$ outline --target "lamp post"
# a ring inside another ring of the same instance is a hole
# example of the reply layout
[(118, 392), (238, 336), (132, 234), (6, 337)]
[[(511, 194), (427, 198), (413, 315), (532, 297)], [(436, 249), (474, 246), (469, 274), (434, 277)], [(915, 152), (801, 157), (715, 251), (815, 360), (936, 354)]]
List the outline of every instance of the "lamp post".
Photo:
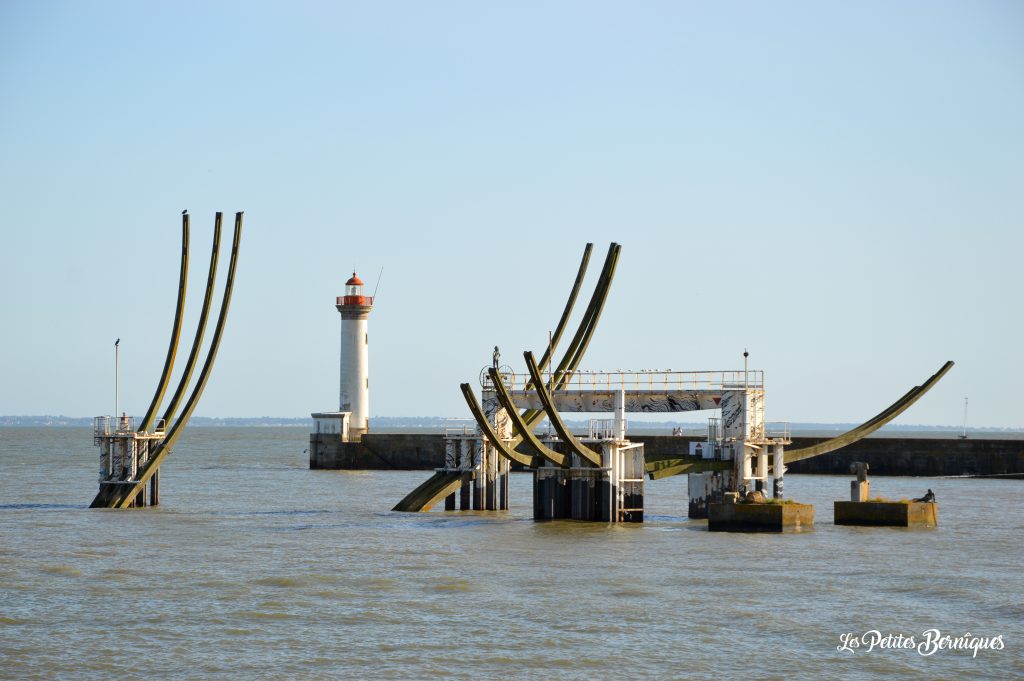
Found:
[(119, 344), (120, 340), (118, 337), (115, 343), (115, 408), (114, 412), (115, 424), (118, 417), (118, 392), (119, 378), (118, 374), (119, 360)]

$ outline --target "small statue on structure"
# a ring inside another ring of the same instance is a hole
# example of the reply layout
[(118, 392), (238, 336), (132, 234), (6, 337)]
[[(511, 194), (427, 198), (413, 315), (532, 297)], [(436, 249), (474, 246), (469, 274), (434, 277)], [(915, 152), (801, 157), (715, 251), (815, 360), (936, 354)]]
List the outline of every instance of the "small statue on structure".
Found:
[(500, 362), (500, 354), (499, 347), (495, 345), (492, 358), (492, 365), (496, 370), (499, 366)]
[(867, 472), (869, 469), (869, 464), (864, 462), (853, 462), (850, 466), (850, 473), (856, 475), (858, 483), (867, 481)]
[(915, 502), (931, 503), (935, 501), (935, 496), (932, 490), (928, 489), (926, 494), (923, 497), (912, 500)]

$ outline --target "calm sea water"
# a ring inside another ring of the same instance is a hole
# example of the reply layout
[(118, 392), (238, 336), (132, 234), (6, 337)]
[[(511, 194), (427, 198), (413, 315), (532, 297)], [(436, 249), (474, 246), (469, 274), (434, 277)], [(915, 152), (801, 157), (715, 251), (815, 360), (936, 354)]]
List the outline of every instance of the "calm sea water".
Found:
[[(813, 532), (791, 535), (711, 534), (703, 521), (688, 521), (685, 477), (647, 483), (647, 521), (641, 526), (531, 521), (530, 476), (513, 476), (510, 512), (397, 514), (389, 508), (429, 475), (425, 472), (336, 472), (308, 470), (306, 428), (190, 428), (162, 470), (162, 507), (130, 511), (88, 510), (96, 488), (97, 451), (84, 429), (4, 428), (0, 430), (0, 677), (13, 679), (200, 678), (679, 678), (1024, 678), (1024, 588), (1020, 481), (874, 477), (871, 492), (893, 498), (917, 496), (932, 488), (940, 503), (940, 527), (931, 531), (834, 527), (831, 502), (848, 496), (848, 478), (792, 475), (786, 480), (787, 497), (816, 504), (817, 523)], [(1004, 650), (940, 651), (929, 657), (908, 649), (838, 650), (841, 635), (870, 632), (916, 637), (933, 628), (950, 635), (1002, 636)]]

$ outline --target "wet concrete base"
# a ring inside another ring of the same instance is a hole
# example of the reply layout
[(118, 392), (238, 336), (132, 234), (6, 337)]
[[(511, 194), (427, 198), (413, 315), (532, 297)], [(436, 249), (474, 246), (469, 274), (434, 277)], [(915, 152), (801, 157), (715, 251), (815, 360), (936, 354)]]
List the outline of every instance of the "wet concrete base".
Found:
[(814, 524), (814, 506), (809, 504), (789, 503), (725, 503), (708, 503), (708, 531), (745, 532), (797, 532), (811, 530)]
[(871, 502), (835, 501), (834, 506), (835, 525), (882, 526), (913, 527), (937, 527), (937, 502)]

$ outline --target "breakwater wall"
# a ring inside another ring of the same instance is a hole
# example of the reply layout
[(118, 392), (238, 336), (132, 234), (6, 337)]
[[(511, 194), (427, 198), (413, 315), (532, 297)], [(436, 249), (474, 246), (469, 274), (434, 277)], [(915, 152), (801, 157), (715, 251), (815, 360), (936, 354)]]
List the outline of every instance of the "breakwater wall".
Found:
[[(867, 438), (842, 449), (788, 465), (789, 473), (848, 474), (850, 465), (854, 460), (869, 463), (870, 475), (933, 476), (995, 476), (1024, 475), (1024, 440), (989, 439)], [(793, 449), (818, 443), (826, 438), (793, 438)]]
[[(1024, 440), (937, 438), (901, 438), (875, 437), (861, 440), (843, 449), (788, 465), (788, 473), (831, 474), (849, 475), (849, 465), (856, 460), (869, 463), (871, 475), (926, 476), (997, 475), (1001, 476), (1024, 475)], [(428, 470), (444, 466), (444, 435), (430, 433), (368, 433), (357, 443), (343, 443), (337, 435), (311, 434), (310, 439), (310, 468), (351, 470), (362, 469)], [(703, 439), (689, 436), (631, 435), (630, 440), (644, 443), (647, 454), (667, 455), (689, 452), (689, 442)], [(788, 449), (797, 449), (821, 442), (827, 438), (795, 437)]]
[(404, 433), (400, 434), (376, 433), (364, 434), (360, 442), (341, 442), (339, 435), (310, 434), (310, 469), (358, 470), (362, 469), (431, 470), (444, 465), (445, 444), (443, 434)]

